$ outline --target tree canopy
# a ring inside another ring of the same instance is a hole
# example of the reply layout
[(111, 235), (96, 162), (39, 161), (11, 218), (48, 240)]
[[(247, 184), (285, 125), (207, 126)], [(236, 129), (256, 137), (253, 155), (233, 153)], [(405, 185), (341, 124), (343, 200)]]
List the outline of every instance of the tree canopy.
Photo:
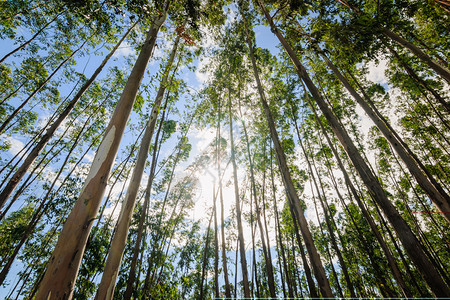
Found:
[(327, 0), (321, 1), (106, 0), (66, 1), (7, 0), (0, 2), (0, 272), (0, 295), (6, 299), (94, 299), (391, 298), (450, 298), (450, 46), (450, 5), (444, 0), (412, 1)]

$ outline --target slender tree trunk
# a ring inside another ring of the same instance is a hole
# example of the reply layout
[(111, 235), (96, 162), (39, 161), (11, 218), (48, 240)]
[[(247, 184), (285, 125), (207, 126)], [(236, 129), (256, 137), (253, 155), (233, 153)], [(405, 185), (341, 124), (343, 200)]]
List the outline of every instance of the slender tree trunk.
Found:
[[(325, 250), (328, 255), (330, 266), (335, 279), (336, 286), (337, 292), (341, 298), (344, 298), (344, 296), (341, 285), (339, 279), (339, 277), (334, 266), (333, 261), (333, 257), (330, 250), (328, 243), (325, 243)], [(316, 216), (319, 226), (320, 232), (322, 236), (326, 236), (321, 222), (319, 217), (317, 205), (315, 198), (314, 191), (312, 197), (313, 199), (315, 208)], [(312, 184), (310, 181), (311, 187), (311, 189), (313, 192)], [(329, 235), (331, 239), (331, 232), (329, 232)], [(316, 197), (318, 198), (321, 196), (319, 195)]]
[(231, 299), (231, 291), (229, 283), (227, 262), (226, 249), (225, 229), (224, 216), (224, 206), (223, 193), (221, 169), (221, 145), (220, 141), (221, 139), (220, 126), (221, 128), (220, 121), (220, 113), (221, 115), (220, 108), (221, 108), (220, 104), (220, 100), (219, 98), (218, 109), (217, 134), (216, 151), (217, 166), (219, 190), (220, 203), (221, 213), (221, 235), (222, 243), (221, 241), (222, 257), (222, 267), (224, 275), (225, 289), (225, 299)]
[(72, 211), (68, 217), (60, 235), (37, 294), (37, 299), (46, 299), (50, 297), (56, 299), (71, 299), (75, 282), (87, 239), (89, 235), (92, 223), (96, 216), (106, 187), (106, 182), (116, 155), (121, 139), (149, 59), (152, 54), (158, 31), (166, 17), (167, 6), (165, 11), (155, 18), (139, 55), (109, 124), (106, 130), (106, 134), (99, 147), (90, 170), (83, 189)]
[[(152, 274), (153, 261), (152, 261), (156, 253), (162, 249), (164, 245), (165, 241), (161, 241), (166, 234), (169, 235), (170, 226), (169, 228), (165, 228), (161, 231), (157, 233), (154, 239), (151, 255), (149, 257), (149, 264), (144, 282), (143, 293), (143, 297), (145, 300), (150, 289), (149, 285), (150, 286), (153, 282), (154, 276), (155, 278), (157, 260), (155, 258), (155, 267)], [(159, 226), (161, 226), (163, 216), (165, 212), (165, 207), (167, 203), (169, 194), (174, 176), (175, 169), (179, 161), (181, 154), (181, 148), (184, 143), (183, 141), (189, 131), (189, 129), (195, 116), (195, 111), (192, 116), (189, 124), (181, 139), (176, 151), (175, 158), (174, 158), (169, 180), (167, 185), (166, 192), (164, 197), (160, 215), (158, 221)], [(174, 218), (175, 212), (175, 208), (174, 208), (169, 219), (170, 220)], [(181, 192), (177, 199), (175, 205), (176, 207), (181, 196)], [(174, 232), (174, 230), (171, 231)]]
[(91, 118), (88, 118), (85, 122), (82, 128), (79, 132), (75, 138), (73, 143), (70, 149), (63, 162), (62, 166), (59, 170), (47, 192), (42, 200), (40, 205), (35, 211), (28, 225), (23, 234), (21, 239), (14, 249), (12, 254), (7, 261), (0, 273), (0, 285), (2, 284), (6, 277), (15, 258), (18, 254), (21, 248), (37, 225), (43, 216), (47, 211), (50, 201), (47, 200), (51, 193), (54, 187), (62, 172), (65, 168), (68, 161), (72, 153), (77, 145), (80, 138), (84, 130), (87, 126)]
[(216, 299), (220, 297), (219, 286), (219, 247), (218, 243), (217, 216), (217, 197), (218, 197), (216, 193), (215, 183), (214, 183), (213, 187), (213, 191), (214, 199), (213, 197), (214, 223), (214, 249), (215, 253), (214, 262), (214, 281), (215, 297)]
[(256, 250), (255, 239), (256, 223), (254, 228), (253, 211), (253, 202), (251, 197), (250, 199), (250, 225), (251, 229), (252, 245), (252, 258), (251, 279), (252, 277), (251, 286), (251, 297), (254, 298), (256, 294), (256, 299), (260, 298), (260, 288), (257, 271), (258, 271), (256, 260)]
[(27, 82), (28, 81), (25, 81), (23, 82), (15, 89), (7, 95), (0, 101), (0, 105), (1, 105), (6, 102), (6, 101), (17, 93)]
[(270, 132), (271, 137), (276, 151), (278, 163), (290, 205), (294, 209), (294, 213), (303, 237), (311, 262), (318, 283), (321, 291), (322, 297), (333, 297), (333, 295), (321, 261), (320, 257), (316, 248), (306, 219), (293, 183), (289, 171), (283, 149), (282, 149), (271, 112), (266, 100), (263, 88), (260, 80), (255, 58), (253, 52), (253, 48), (249, 33), (246, 27), (247, 41), (255, 79), (256, 81), (261, 103), (266, 117)]
[(3, 180), (0, 185), (1, 188), (4, 185), (11, 174), (16, 168), (22, 159), (23, 160), (26, 154), (30, 150), (34, 143), (38, 140), (40, 136), (48, 127), (52, 121), (53, 121), (59, 110), (63, 105), (69, 97), (76, 87), (76, 85), (75, 84), (73, 90), (69, 93), (65, 100), (60, 105), (42, 128), (32, 136), (32, 137), (23, 148), (14, 155), (14, 157), (9, 160), (9, 162), (4, 165), (0, 170), (0, 174), (4, 172), (7, 167), (8, 167), (20, 156), (19, 160), (17, 161), (15, 165), (10, 168), (10, 173), (9, 171), (7, 175), (5, 175)]
[(238, 284), (237, 280), (238, 264), (239, 246), (239, 242), (240, 241), (236, 240), (236, 244), (235, 259), (235, 265), (234, 288), (234, 298), (238, 298), (237, 289), (237, 284)]
[(101, 281), (96, 295), (96, 299), (113, 299), (115, 283), (119, 270), (126, 242), (137, 195), (144, 170), (152, 138), (161, 104), (168, 81), (169, 72), (175, 57), (180, 37), (177, 35), (165, 72), (161, 81), (155, 102), (143, 136), (139, 150), (138, 157), (125, 198), (123, 202), (122, 207), (114, 236), (112, 242)]
[(104, 59), (100, 65), (95, 71), (89, 80), (83, 85), (75, 96), (68, 104), (64, 110), (47, 130), (25, 159), (21, 166), (17, 170), (11, 178), (0, 194), (0, 208), (4, 205), (9, 196), (13, 193), (14, 189), (26, 173), (39, 154), (71, 111), (85, 92), (90, 86), (116, 51), (122, 42), (135, 26), (137, 23), (136, 21), (118, 42), (108, 55)]
[(202, 266), (201, 278), (200, 289), (200, 294), (199, 299), (202, 300), (204, 299), (204, 291), (203, 284), (204, 286), (205, 275), (208, 258), (208, 251), (210, 235), (210, 229), (211, 223), (213, 216), (214, 212), (212, 212), (209, 221), (207, 229), (207, 232), (205, 246), (203, 255)]
[[(415, 40), (424, 48), (430, 52), (434, 52), (433, 54), (438, 61), (446, 68), (448, 69), (450, 68), (450, 64), (441, 56), (442, 52), (428, 45), (416, 35), (412, 32), (409, 32), (410, 37)], [(450, 11), (450, 10), (448, 11), (449, 13)], [(442, 0), (445, 1), (447, 0)], [(450, 2), (449, 5), (450, 7)]]
[(437, 91), (432, 88), (422, 79), (418, 76), (410, 66), (406, 63), (405, 62), (395, 50), (386, 43), (386, 46), (393, 56), (398, 60), (400, 64), (405, 70), (410, 77), (411, 77), (420, 85), (426, 90), (431, 93), (434, 97), (447, 111), (448, 112), (450, 112), (450, 105)]
[(239, 187), (238, 183), (237, 172), (237, 166), (235, 156), (235, 150), (233, 134), (233, 126), (231, 110), (231, 100), (228, 104), (230, 127), (229, 125), (230, 133), (231, 159), (233, 170), (234, 189), (235, 195), (236, 214), (238, 231), (238, 235), (240, 255), (241, 266), (243, 279), (244, 293), (244, 298), (251, 298), (248, 278), (247, 261), (246, 259), (244, 237), (243, 234), (242, 219), (241, 215)]
[(277, 298), (274, 277), (272, 261), (269, 254), (270, 248), (268, 250), (266, 239), (268, 243), (267, 235), (265, 238), (265, 231), (262, 224), (261, 217), (260, 205), (258, 200), (256, 188), (256, 180), (255, 182), (253, 163), (251, 155), (248, 135), (246, 126), (244, 120), (242, 119), (242, 115), (240, 101), (240, 95), (238, 95), (239, 107), (246, 144), (247, 155), (250, 167), (250, 176), (251, 184), (253, 199), (255, 203), (256, 213), (256, 219), (260, 232), (263, 251), (264, 256), (267, 275), (268, 279), (269, 291), (272, 298)]
[[(316, 190), (317, 196), (321, 204), (322, 208), (324, 212), (325, 221), (329, 232), (331, 243), (335, 251), (342, 269), (347, 285), (351, 298), (356, 298), (352, 281), (351, 281), (346, 264), (344, 260), (341, 252), (339, 248), (334, 234), (334, 230), (331, 225), (330, 221), (330, 217), (325, 206), (324, 202), (327, 202), (323, 185), (316, 167), (314, 161), (314, 159), (311, 155), (311, 162), (308, 157), (307, 153), (302, 141), (296, 118), (297, 117), (293, 115), (293, 119), (297, 134), (300, 146), (305, 157), (308, 167), (310, 175), (314, 184)], [(320, 193), (318, 185), (312, 167), (314, 167), (316, 173), (322, 190), (322, 194)], [(338, 281), (338, 287), (342, 294), (342, 292)], [(294, 109), (292, 109), (292, 115), (294, 113)]]
[(399, 35), (386, 28), (382, 28), (382, 32), (384, 35), (400, 45), (401, 46), (407, 49), (426, 64), (440, 76), (447, 81), (448, 84), (450, 84), (450, 72), (443, 67), (436, 63), (433, 59), (412, 43), (408, 41)]
[(384, 239), (380, 233), (373, 219), (369, 213), (365, 208), (360, 197), (349, 176), (333, 143), (329, 137), (326, 131), (315, 110), (313, 110), (314, 116), (315, 114), (316, 123), (318, 123), (327, 141), (328, 145), (332, 151), (335, 158), (338, 164), (339, 168), (343, 174), (345, 182), (350, 189), (351, 193), (355, 199), (364, 217), (368, 223), (379, 243), (387, 259), (392, 272), (404, 295), (404, 296), (408, 298), (412, 296), (404, 280), (400, 270), (396, 261), (386, 243)]
[(159, 137), (165, 117), (166, 107), (167, 107), (168, 99), (166, 101), (162, 116), (160, 121), (155, 139), (149, 177), (148, 176), (147, 186), (145, 191), (144, 202), (142, 208), (142, 212), (139, 221), (137, 235), (134, 249), (133, 254), (130, 265), (130, 271), (128, 277), (126, 290), (124, 294), (124, 299), (128, 300), (131, 299), (133, 291), (133, 286), (135, 282), (136, 278), (136, 270), (139, 253), (141, 246), (142, 239), (144, 228), (144, 222), (147, 217), (146, 213), (149, 206), (151, 190), (153, 182), (156, 167), (158, 150), (158, 145)]
[(287, 267), (286, 259), (285, 250), (284, 246), (282, 242), (282, 236), (277, 204), (275, 183), (274, 181), (272, 152), (270, 148), (270, 153), (271, 153), (270, 157), (271, 161), (270, 167), (271, 179), (271, 184), (272, 188), (275, 218), (276, 228), (276, 232), (278, 240), (279, 249), (281, 253), (283, 264), (284, 271), (288, 288), (288, 292), (289, 298), (294, 298), (293, 291), (292, 292), (293, 286), (293, 282), (291, 279), (289, 271)]
[[(35, 180), (41, 176), (47, 166), (52, 160), (58, 156), (60, 152), (64, 150), (64, 147), (61, 147), (54, 152), (53, 151), (59, 144), (63, 139), (69, 130), (72, 126), (71, 122), (66, 128), (59, 138), (42, 157), (39, 162), (35, 165), (26, 179), (22, 184), (18, 190), (11, 199), (9, 203), (3, 210), (0, 214), (0, 220), (2, 220), (12, 206), (18, 198)], [(52, 154), (49, 158), (46, 157)], [(36, 170), (38, 171), (35, 177)], [(72, 139), (75, 140), (75, 138)]]
[[(407, 49), (426, 64), (432, 69), (440, 76), (444, 79), (450, 84), (450, 72), (438, 64), (429, 56), (416, 46), (399, 35), (386, 28), (380, 27), (382, 34), (389, 38), (403, 47)], [(336, 0), (353, 11), (359, 16), (363, 16), (363, 12), (357, 7), (351, 4), (346, 0)], [(436, 0), (434, 1), (440, 1)]]
[[(293, 221), (295, 234), (300, 252), (301, 257), (307, 280), (310, 296), (312, 298), (319, 298), (319, 296), (316, 289), (315, 283), (313, 279), (311, 270), (309, 266), (303, 246), (301, 238), (299, 232), (300, 232), (299, 228), (298, 221), (294, 212), (294, 209), (290, 203), (289, 202), (291, 215)], [(296, 284), (294, 283), (293, 285), (295, 290), (296, 288)]]
[[(40, 7), (42, 5), (40, 4), (37, 5), (33, 7), (22, 10), (17, 12), (10, 16), (5, 18), (1, 18), (2, 21), (7, 21), (12, 19), (22, 14), (26, 14)], [(29, 1), (31, 2), (27, 4), (31, 4), (32, 2), (33, 1)]]
[(419, 245), (421, 244), (396, 209), (394, 205), (390, 202), (381, 186), (373, 174), (343, 127), (338, 121), (337, 118), (325, 102), (316, 86), (309, 77), (304, 67), (278, 29), (267, 11), (260, 1), (258, 1), (273, 31), (280, 41), (292, 61), (299, 76), (305, 83), (328, 122), (334, 132), (343, 146), (348, 156), (367, 187), (370, 193), (379, 204), (393, 226), (402, 242), (406, 250), (432, 290), (436, 297), (450, 297), (450, 289), (446, 284), (434, 266), (428, 259)]

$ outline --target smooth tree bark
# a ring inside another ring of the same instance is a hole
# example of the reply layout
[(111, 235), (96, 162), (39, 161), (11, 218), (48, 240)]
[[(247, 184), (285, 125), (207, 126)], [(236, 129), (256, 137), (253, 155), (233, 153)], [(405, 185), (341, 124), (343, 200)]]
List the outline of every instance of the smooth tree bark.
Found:
[[(322, 123), (314, 110), (316, 121), (320, 126), (321, 130), (324, 135), (331, 150), (344, 177), (344, 180), (351, 194), (356, 201), (366, 221), (369, 225), (371, 229), (382, 249), (387, 259), (389, 267), (403, 294), (407, 298), (413, 297), (409, 288), (406, 284), (399, 267), (391, 251), (386, 243), (372, 217), (366, 209), (344, 166), (334, 145), (328, 135)], [(342, 197), (331, 170), (328, 170), (339, 199), (347, 211), (350, 216), (351, 214)], [(356, 222), (352, 221), (357, 231), (359, 232)], [(364, 238), (363, 234), (360, 234), (360, 238)], [(365, 243), (365, 239), (361, 242)]]
[(293, 284), (294, 284), (287, 266), (287, 262), (284, 244), (283, 244), (281, 228), (279, 217), (277, 202), (276, 194), (276, 190), (274, 176), (273, 168), (272, 149), (270, 149), (270, 165), (271, 187), (273, 200), (273, 204), (275, 217), (275, 221), (277, 241), (279, 252), (281, 256), (288, 289), (288, 294), (289, 298), (294, 298), (293, 289)]
[[(345, 129), (334, 114), (323, 98), (320, 92), (310, 78), (305, 68), (301, 63), (299, 59), (274, 23), (270, 15), (262, 3), (258, 0), (260, 6), (270, 25), (272, 31), (277, 37), (291, 60), (297, 72), (300, 79), (303, 80), (326, 119), (339, 140), (371, 195), (380, 206), (392, 225), (406, 250), (427, 283), (433, 292), (437, 297), (450, 297), (450, 289), (444, 281), (434, 265), (430, 261), (424, 252), (419, 241), (395, 207), (389, 200), (385, 192), (354, 144)], [(313, 103), (309, 102), (312, 108)]]
[(215, 297), (218, 298), (220, 297), (219, 286), (219, 247), (218, 243), (217, 216), (217, 199), (218, 195), (216, 193), (215, 182), (213, 185), (213, 196), (214, 194), (213, 202), (214, 224), (214, 250), (215, 254), (214, 259), (214, 283)]
[(207, 229), (206, 239), (202, 261), (201, 279), (200, 288), (200, 294), (199, 299), (202, 300), (204, 299), (204, 287), (203, 289), (205, 279), (205, 275), (208, 258), (207, 254), (209, 246), (210, 234), (210, 227), (214, 212), (212, 212), (209, 221)]
[(177, 35), (159, 87), (153, 108), (139, 148), (138, 156), (127, 191), (116, 227), (116, 231), (112, 239), (112, 242), (101, 281), (96, 295), (96, 299), (112, 299), (114, 294), (114, 289), (127, 239), (129, 229), (138, 191), (146, 163), (149, 150), (162, 100), (167, 86), (169, 84), (168, 79), (169, 75), (177, 50), (180, 39), (180, 36)]
[(221, 137), (221, 120), (220, 116), (221, 112), (220, 98), (218, 105), (217, 124), (217, 129), (216, 152), (216, 160), (218, 177), (218, 184), (220, 203), (221, 214), (220, 218), (221, 224), (221, 241), (222, 263), (222, 267), (224, 276), (225, 290), (225, 299), (231, 299), (231, 290), (229, 282), (227, 261), (226, 250), (225, 228), (224, 215), (225, 214), (224, 209), (223, 189), (221, 169), (221, 143), (220, 145)]
[(155, 175), (155, 172), (160, 145), (159, 137), (165, 117), (166, 109), (168, 100), (167, 99), (165, 105), (161, 118), (155, 138), (152, 157), (151, 166), (144, 197), (144, 202), (142, 208), (142, 212), (140, 217), (137, 231), (137, 235), (130, 265), (130, 269), (127, 282), (127, 286), (123, 297), (127, 300), (131, 299), (133, 291), (136, 278), (136, 271), (139, 253), (141, 249), (141, 244), (144, 231), (144, 223), (147, 218), (147, 211), (149, 206), (152, 186)]
[(315, 246), (303, 209), (300, 204), (300, 200), (298, 196), (291, 177), (287, 164), (285, 155), (280, 142), (271, 111), (268, 105), (260, 79), (258, 70), (253, 52), (253, 47), (246, 23), (244, 14), (241, 8), (241, 14), (244, 19), (247, 41), (249, 49), (249, 53), (252, 64), (253, 71), (260, 99), (269, 129), (271, 138), (275, 149), (278, 164), (287, 195), (288, 200), (298, 223), (298, 226), (302, 234), (311, 262), (317, 282), (318, 282), (322, 297), (334, 297), (327, 277), (317, 249)]
[[(144, 278), (143, 297), (148, 297), (148, 293), (150, 292), (150, 287), (153, 283), (157, 272), (156, 265), (158, 262), (154, 257), (154, 253), (161, 252), (165, 246), (166, 236), (170, 236), (170, 241), (176, 229), (176, 225), (171, 225), (163, 228), (155, 234), (151, 244), (152, 248), (149, 260), (145, 280)], [(179, 143), (176, 147), (176, 151), (170, 155), (174, 157), (170, 172), (162, 207), (160, 210), (158, 224), (162, 224), (162, 220), (165, 210), (175, 173), (175, 169), (180, 161), (182, 154), (182, 149), (186, 142), (186, 137), (197, 111), (194, 111), (188, 124), (185, 130), (183, 128), (183, 134), (180, 139)], [(183, 190), (181, 190), (176, 198), (174, 207), (170, 215), (169, 220), (174, 220), (177, 207), (183, 192)], [(184, 206), (178, 210), (180, 215)], [(193, 172), (192, 170), (188, 177), (192, 176)], [(167, 251), (171, 241), (168, 242)]]
[(234, 192), (235, 196), (236, 216), (238, 231), (238, 236), (240, 257), (242, 273), (243, 278), (244, 296), (246, 298), (251, 298), (248, 277), (247, 263), (245, 251), (245, 245), (243, 232), (242, 221), (242, 216), (240, 202), (240, 198), (238, 181), (237, 170), (237, 165), (235, 157), (235, 150), (233, 132), (233, 126), (231, 110), (231, 102), (228, 103), (229, 117), (230, 143), (231, 151), (231, 160), (233, 168), (233, 172)]
[(39, 140), (10, 179), (0, 194), (0, 208), (2, 208), (5, 203), (25, 174), (52, 137), (56, 131), (72, 110), (102, 70), (112, 56), (137, 23), (136, 21), (118, 42), (94, 72), (92, 76), (86, 81), (77, 93), (58, 117), (50, 126), (47, 130), (44, 135), (41, 136)]
[[(342, 289), (337, 272), (332, 260), (333, 258), (328, 243), (325, 243), (325, 253), (328, 255), (329, 263), (334, 279), (335, 283), (335, 287), (340, 298), (344, 298), (343, 292)], [(326, 237), (326, 235), (323, 229), (322, 223), (319, 216), (316, 199), (312, 185), (312, 183), (310, 180), (310, 186), (312, 193), (312, 197), (314, 204), (315, 211), (317, 222), (318, 222), (321, 236)], [(316, 196), (320, 198), (320, 195)], [(331, 236), (330, 232), (328, 235)]]
[[(346, 263), (343, 258), (342, 254), (337, 244), (336, 238), (334, 234), (334, 230), (330, 222), (330, 217), (326, 208), (323, 202), (327, 203), (326, 196), (320, 176), (315, 165), (314, 159), (313, 157), (309, 158), (301, 137), (299, 127), (298, 129), (297, 119), (294, 115), (294, 109), (292, 109), (292, 116), (294, 124), (300, 145), (307, 164), (310, 175), (313, 184), (316, 190), (317, 196), (321, 204), (321, 206), (324, 212), (324, 216), (327, 227), (329, 234), (332, 246), (335, 251), (345, 279), (349, 293), (351, 298), (356, 298), (354, 291), (354, 287), (352, 281), (350, 277)], [(322, 193), (319, 190), (317, 182), (316, 177), (313, 172), (313, 166), (321, 187)], [(338, 283), (339, 290), (340, 289), (339, 282)]]
[[(244, 134), (246, 145), (247, 154), (247, 158), (249, 162), (250, 176), (253, 200), (255, 204), (256, 212), (256, 219), (260, 233), (261, 237), (261, 242), (265, 261), (265, 265), (267, 276), (270, 294), (272, 298), (277, 298), (276, 293), (276, 289), (272, 261), (269, 253), (271, 248), (268, 249), (267, 244), (268, 240), (261, 220), (261, 212), (260, 205), (258, 199), (256, 187), (256, 182), (254, 174), (254, 169), (253, 162), (250, 150), (250, 142), (248, 136), (247, 130), (242, 114), (240, 102), (240, 95), (238, 95), (238, 105), (241, 117)], [(231, 113), (231, 98), (230, 100), (229, 108)]]
[(74, 207), (68, 217), (61, 232), (36, 296), (37, 299), (72, 299), (73, 289), (92, 224), (97, 214), (107, 184), (106, 180), (110, 172), (117, 153), (120, 142), (148, 62), (153, 52), (158, 32), (166, 17), (169, 3), (166, 2), (164, 11), (154, 18), (152, 24), (140, 53), (128, 79), (126, 85), (107, 128), (103, 139), (98, 149), (81, 193)]

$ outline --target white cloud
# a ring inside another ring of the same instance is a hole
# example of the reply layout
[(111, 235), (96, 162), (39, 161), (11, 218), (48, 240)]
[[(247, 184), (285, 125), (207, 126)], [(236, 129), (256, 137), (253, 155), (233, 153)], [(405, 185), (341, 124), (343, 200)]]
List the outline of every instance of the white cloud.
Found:
[(211, 71), (210, 70), (206, 70), (206, 68), (210, 63), (210, 58), (208, 57), (204, 57), (198, 62), (198, 66), (195, 72), (195, 75), (197, 80), (200, 84), (200, 86), (206, 83), (210, 77), (211, 73)]
[(113, 56), (114, 57), (126, 57), (134, 53), (135, 52), (131, 45), (126, 41), (123, 41), (115, 52)]
[(373, 82), (381, 84), (386, 84), (387, 80), (385, 74), (386, 68), (387, 70), (387, 65), (388, 61), (385, 59), (380, 59), (378, 63), (378, 64), (373, 61), (368, 62), (368, 70), (369, 72), (367, 76), (367, 79)]
[(94, 154), (95, 156), (94, 152), (90, 152), (92, 153), (87, 153), (84, 158), (90, 163), (92, 163), (94, 159)]
[(228, 8), (226, 12), (227, 18), (225, 21), (225, 27), (229, 26), (233, 23), (234, 23), (237, 16), (237, 8), (235, 7), (232, 8), (234, 9)]
[(11, 145), (9, 149), (9, 152), (13, 155), (15, 155), (21, 151), (24, 147), (25, 146), (23, 142), (13, 137), (7, 136), (2, 136), (0, 139), (3, 139), (2, 143), (6, 143), (5, 142)]

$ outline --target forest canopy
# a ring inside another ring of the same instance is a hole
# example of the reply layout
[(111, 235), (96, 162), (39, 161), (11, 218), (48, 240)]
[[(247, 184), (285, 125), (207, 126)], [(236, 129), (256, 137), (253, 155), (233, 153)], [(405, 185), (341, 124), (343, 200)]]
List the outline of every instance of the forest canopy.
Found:
[(319, 1), (219, 0), (81, 0), (5, 0), (0, 2), (0, 297), (4, 299), (167, 299), (450, 298), (450, 3), (445, 0), (333, 0)]

